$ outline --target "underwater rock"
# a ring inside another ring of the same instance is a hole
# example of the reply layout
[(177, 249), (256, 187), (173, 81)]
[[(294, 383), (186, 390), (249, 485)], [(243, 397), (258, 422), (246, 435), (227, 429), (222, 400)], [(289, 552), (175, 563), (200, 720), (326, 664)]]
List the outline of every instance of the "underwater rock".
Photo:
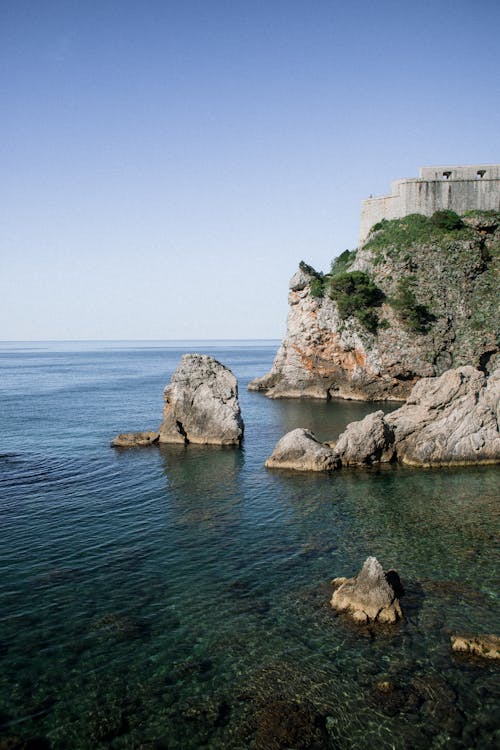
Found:
[(451, 647), (454, 652), (458, 652), (489, 659), (500, 660), (500, 637), (490, 634), (485, 635), (455, 635), (451, 636)]
[(122, 447), (126, 448), (131, 447), (148, 446), (157, 443), (159, 439), (159, 432), (151, 431), (142, 431), (144, 432), (123, 433), (116, 436), (113, 440), (111, 444), (114, 447)]
[(239, 445), (243, 436), (244, 427), (238, 400), (238, 388), (236, 379), (231, 371), (211, 356), (195, 354), (185, 354), (164, 391), (164, 408), (163, 421), (159, 429), (159, 443), (185, 443), (228, 445)]
[(258, 708), (255, 714), (256, 731), (255, 750), (283, 750), (291, 748), (299, 748), (303, 750), (325, 750), (330, 747), (325, 720), (311, 705), (287, 700), (272, 700)]
[(337, 453), (330, 447), (318, 441), (313, 433), (306, 429), (298, 428), (286, 434), (278, 441), (270, 457), (266, 461), (264, 465), (268, 468), (289, 469), (301, 471), (332, 471), (340, 465)]
[(140, 638), (145, 637), (148, 633), (149, 629), (147, 623), (141, 620), (125, 615), (117, 613), (107, 613), (102, 616), (95, 619), (91, 625), (90, 631), (103, 638), (113, 638), (121, 640)]
[(381, 565), (375, 557), (368, 557), (365, 562), (361, 571), (355, 579), (335, 578), (332, 582), (335, 588), (331, 601), (331, 606), (338, 611), (347, 613), (357, 623), (363, 624), (371, 622), (384, 623), (394, 623), (403, 616), (399, 601), (399, 597), (404, 593), (397, 572), (393, 571), (384, 572)]

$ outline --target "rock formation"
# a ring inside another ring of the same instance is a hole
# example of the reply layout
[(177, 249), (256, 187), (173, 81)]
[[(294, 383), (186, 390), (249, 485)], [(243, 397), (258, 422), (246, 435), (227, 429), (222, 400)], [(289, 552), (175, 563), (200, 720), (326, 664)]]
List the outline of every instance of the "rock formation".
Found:
[(451, 637), (451, 647), (454, 652), (458, 652), (474, 656), (495, 660), (500, 659), (500, 637), (490, 634), (488, 635), (475, 635), (471, 636), (461, 635), (455, 635)]
[(500, 368), (496, 370), (487, 379), (484, 373), (469, 366), (446, 372), (438, 378), (423, 379), (415, 385), (405, 405), (385, 417), (385, 421), (395, 434), (394, 446), (397, 458), (404, 463), (417, 466), (476, 464), (486, 464), (500, 462), (500, 438), (498, 425), (500, 416)]
[[(499, 310), (497, 298), (500, 257), (500, 212), (474, 212), (463, 217), (454, 229), (442, 228), (432, 219), (416, 215), (382, 223), (358, 251), (344, 253), (332, 266), (332, 273), (323, 275), (304, 264), (290, 281), (288, 327), (271, 370), (266, 376), (254, 380), (248, 388), (265, 392), (271, 398), (289, 397), (342, 398), (361, 400), (405, 400), (417, 380), (442, 374), (445, 370), (469, 364), (493, 370), (499, 363), (499, 347), (496, 335), (499, 325)], [(341, 307), (332, 290), (332, 281), (357, 272), (364, 274), (380, 292), (368, 308), (361, 299), (357, 310), (340, 315)]]
[(236, 379), (230, 370), (209, 355), (185, 354), (164, 391), (164, 406), (163, 421), (159, 429), (159, 443), (186, 443), (232, 445), (237, 445), (241, 442), (244, 428), (238, 401), (238, 391)]
[(331, 581), (335, 588), (331, 601), (331, 606), (338, 611), (347, 613), (355, 622), (360, 624), (372, 622), (383, 623), (394, 623), (403, 616), (398, 598), (404, 594), (399, 577), (395, 571), (384, 572), (381, 565), (375, 557), (368, 557), (365, 562), (361, 571), (355, 579), (337, 578)]
[(212, 357), (198, 354), (185, 354), (164, 391), (164, 406), (163, 421), (157, 432), (129, 433), (118, 435), (111, 444), (116, 447), (127, 447), (157, 443), (189, 443), (223, 445), (239, 445), (243, 436), (244, 427), (238, 400), (238, 391), (236, 379), (230, 370)]
[(111, 444), (114, 447), (133, 447), (148, 446), (157, 443), (159, 439), (159, 432), (151, 431), (145, 431), (147, 432), (124, 433), (117, 435), (113, 440)]
[(302, 428), (298, 428), (286, 434), (276, 445), (271, 455), (264, 464), (268, 468), (290, 469), (302, 471), (331, 471), (339, 466), (338, 456), (332, 448), (318, 441), (311, 431)]
[[(500, 367), (487, 378), (484, 373), (470, 366), (444, 372), (440, 377), (423, 379), (415, 385), (405, 405), (386, 416), (379, 410), (359, 421), (350, 423), (335, 443), (327, 443), (337, 461), (337, 466), (366, 465), (397, 460), (412, 466), (448, 466), (470, 464), (487, 464), (500, 462)], [(286, 458), (286, 468), (305, 470), (309, 467), (299, 453), (290, 451)], [(301, 430), (294, 430), (279, 441), (269, 461), (276, 454), (280, 456), (288, 444), (293, 444), (292, 437)], [(279, 461), (272, 465), (281, 467)]]
[(396, 458), (403, 463), (416, 466), (453, 465), (491, 463), (500, 462), (500, 437), (498, 428), (500, 393), (500, 368), (488, 378), (480, 370), (467, 366), (445, 372), (440, 377), (423, 379), (415, 385), (405, 405), (385, 416), (380, 411), (370, 415), (363, 420), (349, 425), (336, 442), (336, 449), (343, 465), (380, 462)]
[(335, 449), (338, 454), (343, 466), (356, 465), (365, 465), (392, 460), (395, 452), (394, 445), (394, 432), (385, 419), (383, 411), (378, 411), (366, 416), (363, 420), (350, 423), (335, 444)]

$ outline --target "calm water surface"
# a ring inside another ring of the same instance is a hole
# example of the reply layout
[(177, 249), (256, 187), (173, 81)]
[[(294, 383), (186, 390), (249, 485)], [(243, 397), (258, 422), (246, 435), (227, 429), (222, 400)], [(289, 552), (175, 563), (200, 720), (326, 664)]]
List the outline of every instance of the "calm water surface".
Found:
[[(331, 476), (270, 473), (262, 467), (278, 438), (298, 425), (312, 428), (321, 439), (335, 438), (347, 423), (381, 407), (351, 402), (273, 401), (246, 389), (249, 380), (270, 370), (276, 343), (186, 342), (0, 345), (0, 748), (255, 748), (262, 750), (277, 748), (494, 748), (499, 742), (498, 702), (500, 690), (496, 665), (452, 657), (448, 643), (451, 632), (498, 632), (497, 469), (417, 470), (389, 466), (381, 470), (344, 470)], [(185, 350), (213, 354), (237, 374), (246, 432), (242, 450), (175, 446), (121, 451), (108, 447), (114, 433), (157, 427), (161, 418), (163, 388)], [(355, 574), (369, 553), (399, 571), (406, 589), (403, 624), (381, 631), (352, 627), (328, 608), (333, 576)]]

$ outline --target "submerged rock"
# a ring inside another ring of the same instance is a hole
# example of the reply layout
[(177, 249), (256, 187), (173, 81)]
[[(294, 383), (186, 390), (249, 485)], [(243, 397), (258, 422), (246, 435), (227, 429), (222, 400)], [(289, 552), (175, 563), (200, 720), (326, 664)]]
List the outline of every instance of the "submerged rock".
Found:
[(231, 371), (211, 356), (195, 354), (185, 354), (164, 391), (164, 408), (163, 421), (159, 429), (159, 443), (187, 443), (229, 445), (239, 445), (243, 436), (244, 427), (238, 400), (238, 390), (236, 378)]
[(157, 443), (159, 439), (159, 432), (155, 431), (142, 431), (144, 432), (127, 433), (123, 433), (116, 436), (113, 440), (111, 444), (114, 447), (131, 447), (148, 446)]
[(238, 388), (236, 379), (231, 371), (211, 356), (197, 354), (185, 354), (164, 391), (164, 404), (163, 421), (157, 431), (126, 433), (116, 436), (110, 445), (114, 447), (130, 447), (145, 446), (161, 443), (239, 445), (243, 436), (244, 427), (238, 400)]
[(330, 447), (318, 441), (311, 431), (302, 428), (298, 428), (288, 433), (278, 442), (269, 458), (265, 462), (266, 468), (291, 469), (301, 471), (330, 471), (338, 468), (339, 462), (337, 453)]
[(461, 635), (457, 635), (451, 636), (451, 647), (454, 652), (459, 652), (471, 655), (494, 660), (500, 659), (500, 637), (490, 634), (486, 635), (475, 635), (471, 636)]
[(368, 557), (365, 562), (361, 571), (355, 579), (337, 578), (332, 581), (335, 588), (331, 601), (331, 606), (338, 611), (347, 613), (354, 621), (361, 624), (370, 622), (387, 623), (394, 623), (403, 616), (399, 601), (399, 597), (404, 593), (398, 575), (395, 571), (384, 572), (381, 565), (375, 557)]
[(330, 747), (326, 726), (325, 719), (313, 706), (306, 702), (299, 702), (279, 699), (269, 701), (258, 708), (255, 713), (254, 720), (256, 725), (255, 750), (285, 750), (291, 748), (301, 748), (301, 750), (322, 750)]

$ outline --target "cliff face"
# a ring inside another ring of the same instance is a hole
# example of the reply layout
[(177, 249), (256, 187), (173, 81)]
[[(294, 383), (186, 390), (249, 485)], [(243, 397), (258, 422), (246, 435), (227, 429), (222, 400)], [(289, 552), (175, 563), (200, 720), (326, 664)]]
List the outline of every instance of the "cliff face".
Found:
[[(264, 391), (269, 397), (337, 397), (361, 400), (404, 400), (418, 379), (438, 375), (450, 368), (471, 365), (489, 369), (499, 362), (499, 312), (498, 299), (500, 255), (500, 212), (476, 212), (466, 216), (452, 228), (418, 215), (381, 223), (357, 252), (347, 254), (340, 272), (332, 265), (332, 274), (323, 275), (304, 265), (291, 279), (287, 330), (270, 373), (250, 383), (250, 389)], [(360, 280), (366, 287), (367, 279), (378, 293), (365, 302), (344, 284)]]

